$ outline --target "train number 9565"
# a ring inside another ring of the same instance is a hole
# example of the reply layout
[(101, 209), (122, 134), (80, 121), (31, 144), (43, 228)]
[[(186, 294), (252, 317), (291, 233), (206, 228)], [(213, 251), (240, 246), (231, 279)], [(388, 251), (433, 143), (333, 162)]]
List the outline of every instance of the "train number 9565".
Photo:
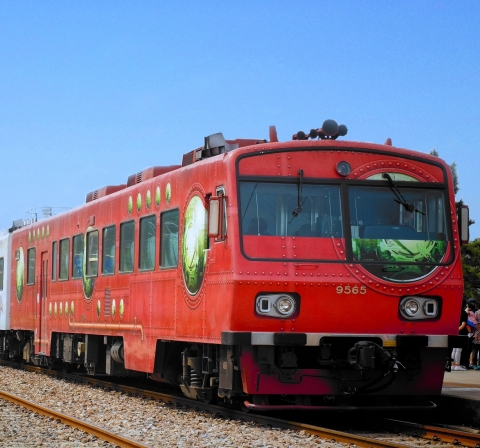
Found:
[(367, 290), (366, 286), (364, 285), (360, 286), (356, 285), (350, 286), (352, 285), (348, 285), (342, 286), (344, 285), (340, 285), (336, 287), (336, 290), (337, 294), (366, 294)]

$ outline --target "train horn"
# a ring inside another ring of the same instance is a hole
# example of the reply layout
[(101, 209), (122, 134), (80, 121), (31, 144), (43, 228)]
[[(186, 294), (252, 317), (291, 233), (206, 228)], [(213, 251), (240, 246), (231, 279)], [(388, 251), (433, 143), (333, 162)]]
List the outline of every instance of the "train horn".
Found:
[(339, 127), (336, 121), (335, 120), (327, 119), (329, 120), (325, 120), (323, 124), (321, 129), (317, 130), (318, 135), (322, 134), (326, 136), (331, 137), (337, 134), (339, 129)]
[(343, 136), (347, 134), (348, 130), (344, 124), (338, 125), (336, 121), (329, 119), (330, 120), (325, 120), (323, 124), (321, 129), (317, 129), (317, 133), (319, 138), (324, 139), (331, 139), (336, 140), (339, 136)]
[(335, 120), (328, 119), (323, 122), (322, 128), (318, 129), (311, 129), (308, 134), (302, 131), (299, 131), (291, 137), (294, 140), (305, 140), (318, 138), (323, 139), (331, 139), (336, 140), (339, 136), (343, 136), (347, 134), (348, 130), (346, 126), (342, 124), (339, 126)]

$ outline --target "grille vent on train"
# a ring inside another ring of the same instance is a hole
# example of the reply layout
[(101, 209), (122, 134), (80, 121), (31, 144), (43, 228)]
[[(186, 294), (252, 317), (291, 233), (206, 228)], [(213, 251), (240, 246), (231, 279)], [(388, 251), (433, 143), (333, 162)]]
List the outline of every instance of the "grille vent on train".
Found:
[(101, 198), (126, 188), (126, 184), (120, 184), (122, 185), (110, 186), (106, 186), (93, 191), (87, 194), (85, 202), (87, 203)]
[(129, 187), (161, 175), (180, 168), (180, 165), (173, 165), (169, 166), (159, 166), (151, 167), (129, 176), (127, 182), (127, 187)]

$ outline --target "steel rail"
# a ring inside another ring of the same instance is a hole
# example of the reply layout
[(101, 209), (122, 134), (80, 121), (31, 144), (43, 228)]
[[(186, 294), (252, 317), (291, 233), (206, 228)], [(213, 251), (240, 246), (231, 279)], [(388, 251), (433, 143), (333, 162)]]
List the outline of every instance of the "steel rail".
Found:
[(431, 440), (437, 442), (441, 442), (461, 446), (480, 448), (480, 434), (473, 433), (455, 430), (453, 429), (414, 423), (391, 419), (385, 419), (391, 426), (402, 431), (404, 433), (418, 437)]
[(149, 446), (126, 437), (110, 432), (104, 428), (91, 423), (86, 422), (71, 416), (62, 414), (33, 402), (24, 399), (13, 394), (8, 393), (4, 391), (0, 391), (0, 398), (9, 402), (27, 409), (35, 413), (51, 418), (55, 419), (58, 423), (62, 423), (85, 432), (108, 442), (112, 443), (121, 448), (148, 448)]
[(451, 389), (460, 388), (471, 388), (476, 389), (480, 388), (480, 384), (476, 384), (472, 383), (467, 385), (464, 383), (460, 383), (449, 381), (444, 381), (443, 386), (445, 388), (453, 388)]

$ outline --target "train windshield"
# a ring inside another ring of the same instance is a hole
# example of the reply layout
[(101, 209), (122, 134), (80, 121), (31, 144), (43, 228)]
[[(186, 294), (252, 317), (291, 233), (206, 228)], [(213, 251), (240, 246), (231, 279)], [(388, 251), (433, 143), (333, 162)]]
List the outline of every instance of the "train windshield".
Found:
[(294, 183), (278, 183), (242, 182), (240, 190), (241, 212), (241, 227), (244, 235), (271, 236), (336, 237), (341, 238), (343, 234), (341, 211), (340, 190), (339, 186), (315, 185), (303, 185), (300, 194), (298, 185)]
[(448, 246), (448, 237), (444, 196), (443, 190), (411, 188), (404, 187), (398, 188), (394, 187), (349, 187), (349, 204), (353, 261), (361, 262), (367, 270), (379, 277), (393, 281), (408, 281), (421, 278), (431, 272), (435, 265), (444, 261)]
[[(350, 185), (342, 192), (340, 185), (288, 182), (240, 181), (240, 203), (239, 216), (242, 234), (242, 249), (247, 258), (297, 261), (310, 260), (344, 260), (361, 264), (377, 277), (396, 282), (410, 281), (424, 277), (440, 264), (448, 262), (449, 236), (446, 217), (445, 190), (402, 180), (380, 185), (377, 178), (365, 185)], [(348, 213), (348, 218), (342, 214), (342, 201), (347, 204), (343, 211)], [(351, 238), (345, 239), (348, 224)]]
[(298, 261), (307, 260), (339, 260), (337, 240), (343, 239), (344, 232), (341, 208), (340, 187), (333, 185), (313, 185), (300, 182), (284, 183), (244, 181), (240, 185), (240, 218), (242, 234), (242, 248), (246, 256), (253, 259), (292, 260)]

